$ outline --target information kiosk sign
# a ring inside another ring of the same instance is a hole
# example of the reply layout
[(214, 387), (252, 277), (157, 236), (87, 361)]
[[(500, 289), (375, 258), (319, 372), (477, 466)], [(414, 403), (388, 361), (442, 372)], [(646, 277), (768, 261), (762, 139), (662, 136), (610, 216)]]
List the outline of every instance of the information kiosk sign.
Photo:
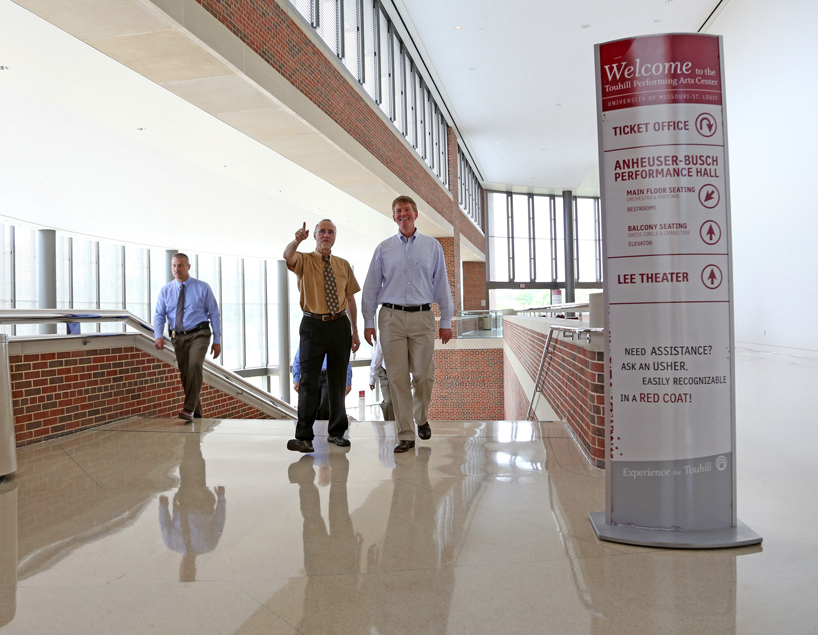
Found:
[(600, 538), (642, 544), (694, 547), (725, 546), (758, 542), (762, 539), (737, 521), (735, 510), (735, 429), (732, 295), (729, 194), (721, 41), (716, 35), (678, 34), (627, 39), (595, 46), (602, 201), (606, 329), (606, 512), (590, 516)]

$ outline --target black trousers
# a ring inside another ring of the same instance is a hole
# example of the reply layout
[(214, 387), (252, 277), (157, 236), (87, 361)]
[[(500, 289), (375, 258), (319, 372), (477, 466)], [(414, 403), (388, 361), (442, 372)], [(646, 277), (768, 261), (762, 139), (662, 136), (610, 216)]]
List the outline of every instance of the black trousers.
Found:
[(319, 407), (316, 419), (321, 420), (330, 420), (330, 411), (328, 385), (326, 372), (322, 371), (319, 378)]
[(346, 375), (351, 350), (352, 336), (350, 321), (345, 317), (333, 321), (325, 322), (304, 316), (300, 326), (300, 351), (301, 373), (298, 397), (298, 423), (296, 429), (296, 438), (311, 441), (314, 437), (313, 426), (318, 414), (320, 399), (319, 380), (324, 357), (328, 357), (326, 375), (330, 416), (328, 428), (328, 436), (341, 437), (346, 432), (348, 425), (345, 404)]

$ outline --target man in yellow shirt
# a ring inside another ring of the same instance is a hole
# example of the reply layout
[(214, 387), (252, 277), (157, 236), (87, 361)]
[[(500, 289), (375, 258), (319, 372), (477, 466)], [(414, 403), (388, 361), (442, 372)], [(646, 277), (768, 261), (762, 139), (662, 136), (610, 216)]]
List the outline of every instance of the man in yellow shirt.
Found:
[(346, 372), (351, 351), (357, 351), (360, 345), (357, 327), (357, 309), (354, 296), (360, 289), (349, 262), (330, 253), (337, 237), (336, 227), (330, 219), (324, 219), (313, 229), (317, 247), (310, 253), (296, 251), (297, 247), (310, 236), (305, 223), (295, 234), (295, 238), (283, 251), (288, 268), (297, 275), (301, 309), (305, 312), (300, 327), (300, 356), (301, 374), (298, 395), (298, 420), (295, 438), (288, 441), (287, 449), (300, 452), (313, 452), (313, 426), (319, 407), (319, 378), (325, 354), (327, 358), (327, 378), (331, 416), (328, 426), (328, 442), (347, 448), (351, 442), (343, 436), (349, 427), (344, 401)]

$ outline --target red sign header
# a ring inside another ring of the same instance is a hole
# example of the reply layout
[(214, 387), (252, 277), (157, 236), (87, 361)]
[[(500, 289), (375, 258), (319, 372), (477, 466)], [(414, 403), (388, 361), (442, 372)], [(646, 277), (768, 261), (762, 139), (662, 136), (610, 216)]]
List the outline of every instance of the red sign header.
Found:
[(670, 34), (621, 40), (600, 45), (600, 59), (602, 112), (647, 105), (689, 103), (722, 105), (719, 47), (719, 37), (696, 34)]

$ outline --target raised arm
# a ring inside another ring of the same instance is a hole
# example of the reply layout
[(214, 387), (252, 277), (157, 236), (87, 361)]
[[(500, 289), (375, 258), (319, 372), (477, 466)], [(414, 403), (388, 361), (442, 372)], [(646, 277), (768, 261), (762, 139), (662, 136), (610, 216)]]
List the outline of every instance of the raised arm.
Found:
[(283, 255), (284, 258), (290, 268), (294, 267), (297, 262), (296, 250), (299, 244), (305, 240), (309, 235), (309, 230), (306, 229), (306, 222), (304, 222), (302, 228), (296, 231), (294, 240), (289, 243), (285, 248)]

